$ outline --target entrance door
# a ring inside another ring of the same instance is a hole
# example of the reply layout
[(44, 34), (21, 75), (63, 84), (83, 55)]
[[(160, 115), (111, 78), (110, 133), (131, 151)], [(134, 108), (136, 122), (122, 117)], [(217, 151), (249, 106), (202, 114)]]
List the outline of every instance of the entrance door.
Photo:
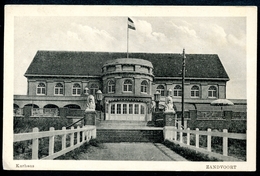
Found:
[(109, 106), (108, 116), (107, 120), (119, 120), (136, 121), (146, 121), (146, 104), (144, 103), (137, 103), (121, 102), (117, 102), (115, 103), (111, 103)]

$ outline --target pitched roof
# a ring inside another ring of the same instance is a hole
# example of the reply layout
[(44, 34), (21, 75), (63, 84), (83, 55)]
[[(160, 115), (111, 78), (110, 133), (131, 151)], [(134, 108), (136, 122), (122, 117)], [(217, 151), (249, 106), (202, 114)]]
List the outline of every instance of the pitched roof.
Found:
[[(90, 52), (68, 51), (38, 51), (26, 72), (25, 76), (35, 75), (33, 76), (42, 75), (53, 75), (57, 76), (62, 75), (71, 76), (69, 75), (90, 76), (101, 76), (102, 74), (101, 69), (104, 63), (108, 60), (126, 57), (126, 53), (110, 52)], [(228, 80), (229, 78), (217, 54), (186, 54), (186, 73), (185, 78), (220, 78)], [(138, 58), (150, 61), (153, 64), (155, 77), (181, 77), (182, 61), (182, 54), (160, 53), (129, 53), (129, 57)]]

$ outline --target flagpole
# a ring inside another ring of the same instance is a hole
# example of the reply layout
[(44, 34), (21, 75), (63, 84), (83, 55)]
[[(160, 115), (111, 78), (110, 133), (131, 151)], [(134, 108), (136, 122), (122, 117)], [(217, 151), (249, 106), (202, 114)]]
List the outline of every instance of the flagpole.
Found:
[(184, 90), (185, 75), (185, 56), (186, 58), (185, 53), (185, 49), (183, 49), (183, 56), (182, 71), (182, 115), (181, 120), (182, 118), (182, 122), (181, 124), (183, 130), (184, 128), (184, 92), (185, 88)]
[(129, 32), (128, 21), (128, 17), (127, 20), (127, 59), (129, 55), (128, 52), (128, 44), (129, 36)]

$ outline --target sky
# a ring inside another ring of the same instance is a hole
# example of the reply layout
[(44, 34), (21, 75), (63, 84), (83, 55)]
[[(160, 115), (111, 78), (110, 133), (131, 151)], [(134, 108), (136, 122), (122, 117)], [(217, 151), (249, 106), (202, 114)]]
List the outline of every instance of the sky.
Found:
[[(230, 79), (227, 83), (227, 99), (246, 99), (246, 80), (247, 74), (246, 65), (247, 61), (246, 54), (246, 17), (176, 17), (172, 16), (166, 17), (130, 16), (134, 23), (136, 30), (129, 30), (129, 52), (168, 53), (181, 53), (184, 47), (187, 54), (217, 54), (219, 57)], [(38, 50), (79, 51), (127, 52), (127, 17), (116, 17), (70, 16), (18, 16), (14, 18), (14, 95), (26, 95), (27, 89), (27, 80), (24, 75), (32, 60)]]

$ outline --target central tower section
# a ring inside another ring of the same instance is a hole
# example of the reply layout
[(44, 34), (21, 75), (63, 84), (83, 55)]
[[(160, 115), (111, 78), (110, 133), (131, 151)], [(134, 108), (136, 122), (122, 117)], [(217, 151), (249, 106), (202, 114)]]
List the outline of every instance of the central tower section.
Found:
[(118, 59), (110, 60), (105, 63), (102, 68), (102, 72), (103, 90), (107, 111), (107, 120), (136, 120), (145, 121), (149, 120), (149, 109), (151, 102), (153, 93), (152, 92), (152, 83), (154, 78), (153, 71), (153, 67), (152, 63), (146, 60), (133, 58), (120, 58)]

